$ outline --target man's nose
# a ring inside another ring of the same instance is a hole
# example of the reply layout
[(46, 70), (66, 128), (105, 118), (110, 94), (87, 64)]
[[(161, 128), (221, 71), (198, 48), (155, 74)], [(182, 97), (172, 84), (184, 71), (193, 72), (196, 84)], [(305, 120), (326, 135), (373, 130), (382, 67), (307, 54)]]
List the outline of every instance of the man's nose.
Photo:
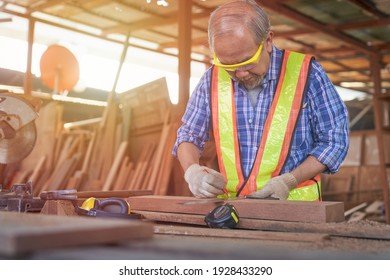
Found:
[(236, 71), (235, 69), (234, 75), (238, 78), (242, 78), (248, 75), (248, 71), (245, 71), (237, 69)]

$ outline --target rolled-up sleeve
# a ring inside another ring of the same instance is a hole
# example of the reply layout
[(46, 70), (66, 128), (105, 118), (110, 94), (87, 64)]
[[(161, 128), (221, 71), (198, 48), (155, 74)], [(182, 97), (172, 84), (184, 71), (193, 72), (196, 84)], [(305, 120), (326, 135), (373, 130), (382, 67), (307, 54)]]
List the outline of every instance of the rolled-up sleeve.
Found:
[(177, 150), (180, 144), (184, 142), (193, 143), (198, 149), (200, 154), (203, 151), (205, 144), (210, 138), (210, 123), (211, 119), (210, 102), (210, 68), (203, 76), (191, 96), (188, 102), (185, 113), (182, 118), (182, 124), (177, 133), (177, 138), (172, 153), (173, 156), (177, 157)]
[(314, 61), (312, 65), (311, 80), (308, 93), (313, 113), (313, 117), (312, 121), (314, 125), (315, 135), (314, 140), (315, 144), (313, 148), (310, 152), (311, 155), (317, 158), (320, 162), (329, 168), (324, 173), (334, 173), (338, 171), (347, 154), (349, 146), (349, 137), (348, 114), (346, 106), (340, 97), (335, 88), (318, 62)]

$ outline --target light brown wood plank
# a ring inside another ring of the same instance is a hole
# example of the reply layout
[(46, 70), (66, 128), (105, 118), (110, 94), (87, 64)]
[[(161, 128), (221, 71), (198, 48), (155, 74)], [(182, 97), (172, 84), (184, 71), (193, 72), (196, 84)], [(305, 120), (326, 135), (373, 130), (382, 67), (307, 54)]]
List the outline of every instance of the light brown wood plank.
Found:
[[(339, 222), (344, 221), (344, 204), (341, 202), (318, 202), (296, 201), (262, 200), (258, 199), (236, 199), (227, 201), (234, 205), (238, 211), (241, 218), (251, 218), (271, 220), (320, 223), (335, 222)], [(192, 197), (170, 196), (154, 196), (144, 196), (128, 198), (128, 202), (132, 205), (132, 209), (137, 210), (163, 212), (190, 214), (201, 214), (205, 215), (216, 207), (216, 203), (203, 203), (204, 199), (199, 199)], [(185, 204), (193, 201), (199, 201), (199, 204)]]
[(72, 246), (113, 243), (136, 239), (147, 239), (152, 237), (153, 233), (153, 224), (137, 220), (111, 219), (73, 216), (61, 216), (37, 214), (26, 213), (0, 212), (0, 250), (0, 254), (14, 256), (23, 253), (51, 248), (56, 248)]
[(253, 239), (260, 240), (286, 241), (307, 242), (317, 242), (322, 241), (326, 239), (330, 239), (329, 235), (325, 234), (309, 233), (285, 232), (276, 232), (255, 230), (233, 229), (218, 229), (195, 227), (184, 226), (162, 225), (154, 225), (154, 233), (159, 234), (181, 235), (190, 236), (216, 237), (227, 238)]

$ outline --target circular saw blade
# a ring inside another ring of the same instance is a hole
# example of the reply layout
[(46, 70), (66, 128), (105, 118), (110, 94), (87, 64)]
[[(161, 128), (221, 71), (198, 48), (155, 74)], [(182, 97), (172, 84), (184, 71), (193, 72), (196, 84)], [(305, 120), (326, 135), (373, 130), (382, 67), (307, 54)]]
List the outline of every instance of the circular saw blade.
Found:
[(13, 138), (9, 139), (4, 139), (0, 140), (0, 163), (5, 164), (12, 163), (20, 161), (29, 155), (33, 149), (34, 145), (35, 145), (37, 133), (36, 132), (36, 127), (34, 122), (31, 122), (26, 125), (18, 130), (17, 130), (16, 134)]

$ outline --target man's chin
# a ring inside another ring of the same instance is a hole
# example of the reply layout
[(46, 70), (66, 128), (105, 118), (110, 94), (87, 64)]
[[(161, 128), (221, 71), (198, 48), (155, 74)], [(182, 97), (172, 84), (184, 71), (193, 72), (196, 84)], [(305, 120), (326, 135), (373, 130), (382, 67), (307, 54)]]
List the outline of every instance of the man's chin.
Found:
[(262, 80), (259, 79), (257, 80), (241, 81), (241, 84), (248, 90), (254, 89), (255, 88), (261, 84)]

